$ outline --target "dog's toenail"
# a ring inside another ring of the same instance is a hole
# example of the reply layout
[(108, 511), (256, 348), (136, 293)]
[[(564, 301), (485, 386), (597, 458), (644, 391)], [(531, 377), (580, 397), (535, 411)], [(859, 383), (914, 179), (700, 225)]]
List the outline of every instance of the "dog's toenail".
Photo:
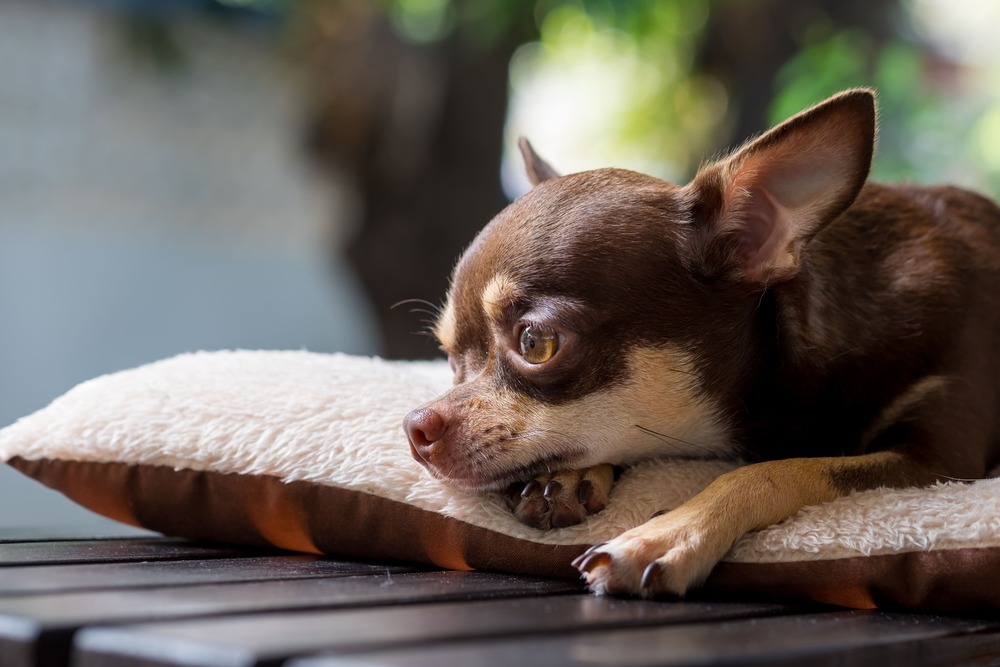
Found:
[(560, 493), (562, 489), (562, 485), (558, 482), (552, 479), (545, 487), (543, 494), (544, 498), (552, 498)]
[(504, 493), (504, 495), (510, 503), (516, 504), (520, 501), (522, 492), (525, 485), (523, 482), (515, 482), (508, 486), (508, 487)]
[(650, 591), (659, 580), (663, 570), (662, 566), (657, 561), (653, 561), (646, 567), (641, 580), (640, 586), (643, 591)]
[(611, 564), (612, 559), (611, 555), (605, 552), (597, 552), (587, 555), (586, 553), (579, 561), (578, 565), (574, 560), (574, 566), (583, 573), (589, 573), (595, 569), (602, 566), (607, 566)]
[(536, 480), (532, 480), (526, 484), (524, 488), (521, 493), (522, 498), (526, 498), (537, 495), (541, 489), (541, 484)]
[(515, 482), (506, 488), (508, 489), (503, 492), (503, 497), (507, 502), (507, 506), (512, 510), (522, 503), (521, 493), (524, 489), (524, 482)]
[(650, 516), (650, 519), (652, 519), (663, 515), (669, 512), (671, 510), (667, 509), (661, 509)]
[(571, 565), (574, 567), (579, 567), (579, 564), (583, 562), (587, 557), (594, 553), (601, 548), (607, 543), (601, 543), (597, 544), (590, 547), (572, 561)]
[(593, 493), (593, 484), (588, 480), (583, 480), (578, 487), (577, 492), (577, 496), (578, 502), (582, 505), (586, 505)]

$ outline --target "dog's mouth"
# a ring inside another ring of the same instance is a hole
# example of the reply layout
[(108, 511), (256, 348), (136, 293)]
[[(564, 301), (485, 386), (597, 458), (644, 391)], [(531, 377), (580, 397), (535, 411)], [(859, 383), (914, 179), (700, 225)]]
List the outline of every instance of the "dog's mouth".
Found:
[[(457, 471), (444, 471), (434, 466), (425, 466), (435, 478), (468, 492), (479, 493), (505, 490), (513, 483), (526, 482), (543, 473), (555, 472), (572, 468), (579, 455), (565, 453), (561, 453), (538, 459), (527, 465), (509, 466), (495, 470)], [(461, 474), (468, 471), (473, 474)]]

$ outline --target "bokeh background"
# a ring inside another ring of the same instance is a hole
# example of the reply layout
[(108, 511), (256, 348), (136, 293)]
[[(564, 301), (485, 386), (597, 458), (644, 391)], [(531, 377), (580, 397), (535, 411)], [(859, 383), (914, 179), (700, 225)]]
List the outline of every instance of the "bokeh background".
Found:
[[(881, 126), (875, 178), (958, 183), (996, 196), (1000, 191), (1000, 2), (984, 0), (0, 0), (0, 426), (13, 422), (87, 378), (192, 350), (230, 348), (299, 348), (412, 358), (435, 356), (424, 307), (404, 299), (441, 300), (454, 259), (486, 220), (527, 187), (514, 146), (522, 134), (562, 172), (618, 165), (685, 182), (703, 160), (842, 88), (870, 84), (880, 94)], [(107, 531), (106, 523), (6, 469), (0, 471), (0, 526), (64, 526)]]

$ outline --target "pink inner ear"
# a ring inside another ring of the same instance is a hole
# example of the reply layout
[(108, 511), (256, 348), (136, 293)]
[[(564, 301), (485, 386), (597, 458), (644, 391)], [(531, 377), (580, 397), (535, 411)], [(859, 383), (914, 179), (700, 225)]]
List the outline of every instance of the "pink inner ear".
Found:
[(740, 228), (739, 237), (740, 252), (748, 272), (752, 274), (772, 263), (781, 255), (790, 233), (788, 216), (762, 187), (754, 187), (745, 191), (748, 199), (741, 212), (743, 223)]
[(752, 198), (745, 212), (745, 222), (740, 234), (741, 245), (744, 259), (754, 261), (773, 233), (774, 227), (773, 206), (758, 192), (750, 194)]

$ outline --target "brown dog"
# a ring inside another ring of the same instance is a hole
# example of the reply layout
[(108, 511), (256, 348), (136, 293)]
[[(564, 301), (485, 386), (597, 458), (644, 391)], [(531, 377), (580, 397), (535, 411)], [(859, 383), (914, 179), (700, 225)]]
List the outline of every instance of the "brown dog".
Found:
[(534, 189), (501, 212), (476, 238), (457, 266), (436, 333), (456, 372), (454, 389), (406, 416), (405, 426), (415, 458), (439, 478), (468, 489), (500, 489), (517, 482), (516, 514), (540, 527), (568, 525), (603, 507), (612, 484), (611, 466), (661, 456), (742, 458), (755, 462), (723, 475), (690, 501), (588, 552), (575, 562), (595, 591), (681, 594), (699, 583), (740, 536), (782, 520), (799, 509), (861, 489), (931, 484), (938, 479), (979, 478), (998, 461), (1000, 359), (1000, 208), (976, 194), (958, 188), (866, 185), (875, 134), (874, 96), (868, 91), (853, 89), (798, 115), (701, 171), (684, 187), (625, 170), (603, 169), (561, 177), (522, 144)]

